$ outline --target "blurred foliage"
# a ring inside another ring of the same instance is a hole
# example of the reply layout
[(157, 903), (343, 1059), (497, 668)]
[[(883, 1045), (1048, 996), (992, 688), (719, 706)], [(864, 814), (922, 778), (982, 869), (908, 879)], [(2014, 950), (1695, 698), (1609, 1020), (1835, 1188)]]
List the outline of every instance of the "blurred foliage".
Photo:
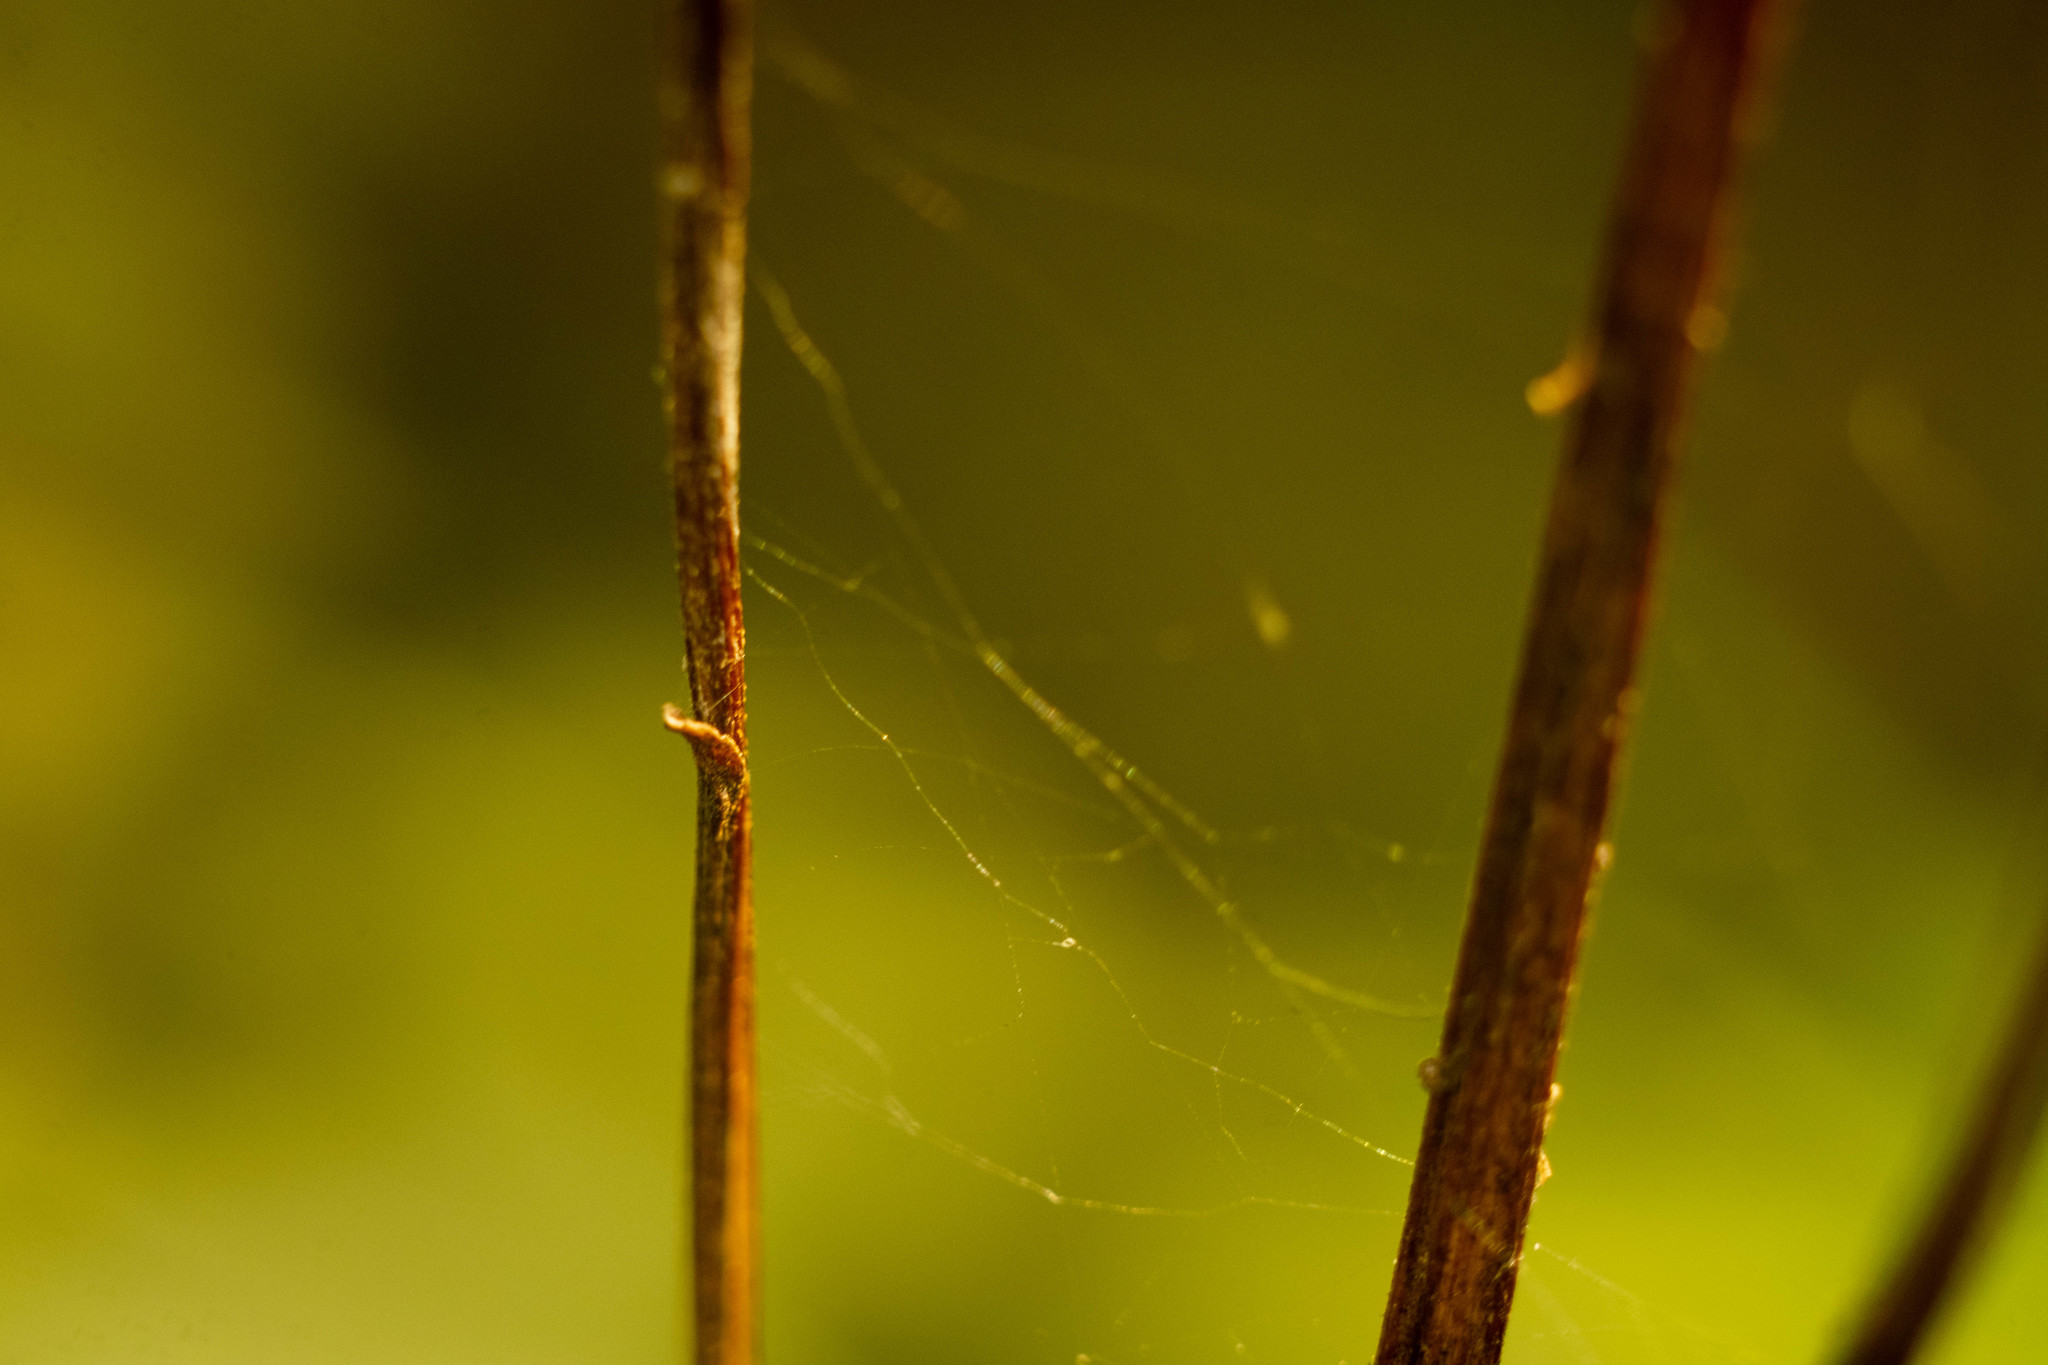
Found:
[[(0, 9), (0, 1338), (19, 1361), (667, 1361), (673, 1354), (690, 759), (655, 719), (682, 686), (654, 385), (651, 5), (14, 0)], [(1641, 24), (1628, 5), (993, 6), (859, 1), (765, 13), (754, 240), (941, 558), (1017, 668), (1221, 831), (1187, 843), (1291, 964), (1427, 1014), (1447, 979), (1557, 433), (1521, 396), (1562, 354), (1585, 302)], [(1727, 336), (1701, 392), (1613, 875), (1598, 908), (1509, 1360), (1815, 1360), (1929, 1184), (2039, 915), (2048, 412), (2048, 36), (2039, 7), (2003, 0), (1930, 7), (1813, 3), (1748, 196)], [(745, 506), (767, 592), (752, 601), (773, 1360), (1361, 1361), (1370, 1354), (1403, 1197), (1410, 1149), (1435, 1023), (1288, 999), (1041, 726), (973, 665), (831, 580), (855, 577), (940, 626), (945, 605), (846, 460), (824, 399), (759, 306), (749, 316)], [(2037, 1178), (1932, 1359), (2007, 1362), (2047, 1342), (2048, 1193)]]

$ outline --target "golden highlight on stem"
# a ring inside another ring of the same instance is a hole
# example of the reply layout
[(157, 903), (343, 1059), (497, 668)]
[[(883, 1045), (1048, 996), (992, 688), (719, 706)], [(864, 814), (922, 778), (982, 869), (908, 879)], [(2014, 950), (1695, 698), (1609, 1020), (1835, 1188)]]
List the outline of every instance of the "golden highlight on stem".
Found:
[(1844, 1365), (1900, 1365), (1911, 1359), (1937, 1314), (2013, 1194), (2048, 1105), (2048, 932), (2044, 932), (2032, 970), (2023, 982), (2005, 1038), (1982, 1087), (1969, 1126), (1936, 1195), (1868, 1309), (1842, 1361)]
[(750, 159), (752, 20), (749, 0), (672, 0), (665, 39), (661, 103), (665, 158), (660, 177), (665, 229), (662, 288), (662, 349), (691, 713), (668, 707), (664, 723), (691, 742), (699, 770), (689, 1046), (691, 1299), (696, 1365), (750, 1365), (759, 1356), (760, 1203), (754, 1027), (754, 951), (737, 488), (740, 368)]
[(1700, 329), (1690, 326), (1708, 304), (1745, 104), (1765, 40), (1768, 0), (1690, 0), (1674, 7), (1645, 62), (1633, 129), (1609, 228), (1584, 387), (1555, 483), (1522, 657), (1439, 1052), (1423, 1069), (1431, 1093), (1377, 1356), (1379, 1365), (1493, 1365), (1500, 1355), (1553, 1098), (1553, 1080), (1590, 889), (1606, 857), (1603, 834), (1615, 761), (1626, 732), (1661, 520)]

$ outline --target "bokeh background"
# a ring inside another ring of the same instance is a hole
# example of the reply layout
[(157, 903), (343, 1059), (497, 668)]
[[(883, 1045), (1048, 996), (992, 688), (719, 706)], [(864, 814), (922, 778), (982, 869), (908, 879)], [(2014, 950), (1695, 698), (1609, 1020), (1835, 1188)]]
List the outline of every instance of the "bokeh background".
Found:
[[(1646, 13), (1626, 3), (958, 5), (925, 0), (808, 1), (763, 14), (755, 261), (841, 379), (852, 419), (986, 630), (1026, 678), (1176, 794), (1215, 835), (1172, 834), (1287, 963), (1392, 1010), (1289, 995), (1048, 731), (949, 643), (958, 629), (920, 557), (855, 472), (832, 408), (756, 296), (747, 323), (745, 478), (758, 817), (771, 1359), (780, 1362), (1363, 1362), (1383, 1298), (1432, 1049), (1560, 427), (1524, 403), (1582, 316)], [(675, 1358), (690, 756), (655, 720), (682, 687), (656, 386), (652, 6), (555, 0), (5, 0), (0, 48), (0, 1362), (664, 1362)], [(1611, 876), (1596, 915), (1508, 1357), (1520, 1363), (1820, 1360), (1931, 1182), (2041, 917), (2048, 473), (2048, 15), (2022, 0), (1928, 6), (1815, 0), (1750, 183), (1726, 340), (1705, 371)], [(2036, 1175), (1930, 1359), (2011, 1362), (2048, 1349), (2048, 1190)]]

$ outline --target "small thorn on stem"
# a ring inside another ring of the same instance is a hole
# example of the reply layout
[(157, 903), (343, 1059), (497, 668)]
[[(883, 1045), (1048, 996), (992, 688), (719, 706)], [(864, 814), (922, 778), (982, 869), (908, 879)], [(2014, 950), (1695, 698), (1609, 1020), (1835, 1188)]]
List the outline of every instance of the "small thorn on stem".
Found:
[(674, 704), (664, 704), (661, 718), (665, 727), (689, 741), (700, 765), (732, 783), (743, 784), (748, 780), (744, 753), (731, 737), (716, 727), (688, 714)]

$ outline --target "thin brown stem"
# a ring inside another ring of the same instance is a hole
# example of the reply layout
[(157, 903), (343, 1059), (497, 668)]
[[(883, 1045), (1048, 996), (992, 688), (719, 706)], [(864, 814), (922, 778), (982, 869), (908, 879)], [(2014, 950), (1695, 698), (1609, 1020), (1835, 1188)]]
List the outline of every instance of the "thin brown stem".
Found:
[(1973, 1117), (1937, 1195), (1868, 1310), (1849, 1350), (1841, 1358), (1844, 1365), (1897, 1365), (1910, 1359), (1957, 1281), (2008, 1202), (2048, 1106), (2048, 933), (2044, 933), (2032, 971), (2025, 981), (2006, 1036), (1981, 1091)]
[(1607, 245), (1584, 388), (1554, 488), (1526, 639), (1439, 1051), (1422, 1069), (1431, 1093), (1377, 1357), (1379, 1365), (1490, 1365), (1499, 1359), (1554, 1094), (1553, 1080), (1590, 889), (1608, 854), (1602, 841), (1616, 759), (1632, 713), (1634, 680), (1664, 506), (1698, 342), (1718, 320), (1709, 299), (1746, 102), (1763, 49), (1769, 0), (1693, 0), (1674, 7), (1646, 62)]
[(691, 742), (699, 771), (690, 1022), (690, 1175), (691, 1292), (696, 1365), (752, 1365), (759, 1352), (759, 1177), (754, 1028), (754, 951), (737, 488), (740, 369), (750, 151), (752, 23), (750, 0), (673, 0), (664, 46), (662, 186), (666, 234), (662, 294), (663, 356), (691, 714), (668, 707), (664, 723)]

